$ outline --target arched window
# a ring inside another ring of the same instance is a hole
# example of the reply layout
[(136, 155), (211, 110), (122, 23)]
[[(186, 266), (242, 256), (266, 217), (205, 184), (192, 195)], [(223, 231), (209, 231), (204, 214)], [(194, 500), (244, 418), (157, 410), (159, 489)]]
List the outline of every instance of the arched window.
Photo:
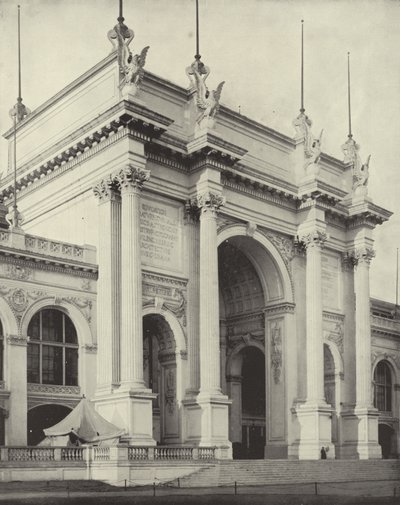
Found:
[(27, 374), (29, 383), (51, 384), (58, 385), (78, 385), (78, 343), (76, 330), (69, 316), (59, 310), (53, 309), (43, 309), (34, 315), (29, 324), (28, 329), (28, 335), (29, 339), (27, 360), (28, 366)]
[(3, 365), (4, 357), (4, 337), (2, 324), (0, 319), (0, 381), (3, 381), (4, 379), (4, 363)]
[(379, 411), (388, 412), (392, 410), (392, 381), (390, 368), (387, 362), (381, 360), (377, 365), (375, 369), (374, 376), (374, 405)]

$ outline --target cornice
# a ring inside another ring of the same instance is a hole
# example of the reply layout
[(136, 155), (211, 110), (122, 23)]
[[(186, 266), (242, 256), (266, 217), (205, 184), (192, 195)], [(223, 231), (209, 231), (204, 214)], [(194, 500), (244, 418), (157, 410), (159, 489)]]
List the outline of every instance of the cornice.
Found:
[(278, 314), (293, 314), (295, 311), (296, 304), (295, 303), (287, 302), (282, 302), (271, 305), (270, 305), (264, 308), (264, 313), (269, 316), (271, 315)]
[(296, 210), (298, 198), (296, 194), (292, 192), (267, 183), (263, 183), (232, 171), (225, 169), (222, 173), (222, 182), (223, 186), (237, 192), (248, 194), (259, 199), (268, 201), (276, 205), (292, 210)]
[[(73, 134), (69, 137), (74, 144), (70, 145), (38, 167), (34, 169), (32, 160), (17, 171), (22, 174), (31, 167), (33, 169), (17, 180), (17, 191), (21, 192), (25, 188), (33, 184), (37, 187), (51, 180), (50, 176), (55, 172), (56, 177), (78, 164), (89, 159), (99, 152), (127, 136), (143, 142), (149, 142), (154, 138), (160, 136), (173, 121), (139, 104), (123, 100), (117, 105), (107, 111), (96, 120), (97, 124), (106, 118), (108, 122), (90, 133), (86, 129), (86, 136), (82, 139), (82, 128), (78, 130), (79, 137)], [(1, 191), (0, 195), (8, 199), (14, 190), (12, 173), (4, 179), (3, 184), (9, 184)], [(54, 152), (54, 147), (47, 151)], [(93, 122), (89, 123), (93, 128)]]
[(318, 200), (318, 203), (321, 202), (329, 206), (333, 206), (342, 201), (347, 194), (347, 192), (342, 190), (327, 183), (323, 181), (317, 179), (301, 185), (299, 189), (299, 197), (304, 205), (311, 200)]
[(188, 283), (188, 278), (182, 278), (169, 275), (166, 275), (146, 270), (142, 270), (142, 278), (143, 282), (151, 282), (160, 284), (164, 284), (181, 287), (185, 289)]

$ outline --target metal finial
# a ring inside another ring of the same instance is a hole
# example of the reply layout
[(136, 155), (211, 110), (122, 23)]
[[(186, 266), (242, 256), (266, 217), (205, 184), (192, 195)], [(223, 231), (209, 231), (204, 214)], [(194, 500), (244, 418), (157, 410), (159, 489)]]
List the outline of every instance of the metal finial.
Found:
[(347, 57), (348, 82), (348, 131), (349, 129), (348, 136), (350, 138), (352, 138), (352, 134), (351, 115), (351, 99), (350, 78), (350, 52), (347, 53)]
[(198, 0), (196, 0), (196, 51), (195, 58), (197, 61), (201, 58), (199, 50), (199, 5)]
[(123, 0), (119, 0), (119, 15), (117, 19), (119, 23), (123, 23), (124, 19), (123, 14)]
[(301, 20), (301, 105), (300, 112), (303, 113), (305, 112), (304, 103), (304, 20)]

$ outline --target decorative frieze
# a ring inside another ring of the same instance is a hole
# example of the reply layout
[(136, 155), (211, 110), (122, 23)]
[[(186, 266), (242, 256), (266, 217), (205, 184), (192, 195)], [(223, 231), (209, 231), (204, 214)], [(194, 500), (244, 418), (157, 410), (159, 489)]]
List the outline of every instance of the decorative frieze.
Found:
[(54, 395), (54, 394), (61, 395), (80, 395), (80, 387), (78, 386), (53, 385), (48, 384), (44, 384), (28, 383), (27, 388), (28, 393), (36, 393)]

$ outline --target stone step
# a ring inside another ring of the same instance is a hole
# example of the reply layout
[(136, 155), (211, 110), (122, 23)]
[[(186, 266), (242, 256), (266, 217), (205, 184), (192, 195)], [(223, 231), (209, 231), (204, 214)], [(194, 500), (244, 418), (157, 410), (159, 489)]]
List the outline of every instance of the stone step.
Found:
[(272, 460), (258, 460), (254, 461), (242, 460), (240, 461), (229, 461), (220, 462), (207, 469), (202, 469), (185, 477), (180, 480), (180, 486), (185, 487), (219, 486), (232, 485), (235, 481), (241, 485), (257, 485), (287, 483), (330, 482), (385, 480), (400, 480), (400, 460), (377, 460), (373, 461), (341, 460), (310, 461)]

